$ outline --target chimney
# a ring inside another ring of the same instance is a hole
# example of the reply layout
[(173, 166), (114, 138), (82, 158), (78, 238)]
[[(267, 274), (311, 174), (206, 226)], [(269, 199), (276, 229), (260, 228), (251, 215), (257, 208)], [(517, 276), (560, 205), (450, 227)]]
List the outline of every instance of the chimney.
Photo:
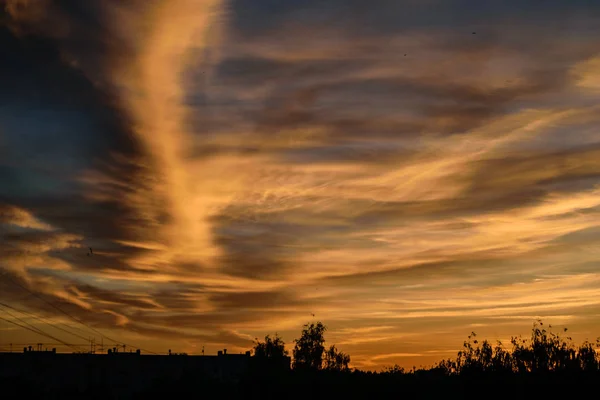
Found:
[(55, 354), (56, 354), (56, 348), (52, 348), (52, 353)]
[(169, 355), (171, 355), (171, 349), (169, 349), (168, 352)]
[(140, 349), (137, 349), (136, 352), (137, 355), (140, 355), (141, 353)]
[(32, 350), (32, 346), (29, 346), (28, 349), (29, 352), (33, 351)]
[(113, 352), (112, 351), (111, 349), (108, 349), (108, 353), (109, 355)]
[(26, 353), (27, 351), (27, 347), (24, 347), (23, 352)]
[(222, 356), (223, 354), (223, 353), (220, 349), (218, 352), (218, 356)]
[(245, 355), (249, 357), (251, 355), (251, 351), (247, 351), (246, 350)]
[(227, 353), (227, 349), (224, 349), (223, 352), (224, 355), (228, 354)]

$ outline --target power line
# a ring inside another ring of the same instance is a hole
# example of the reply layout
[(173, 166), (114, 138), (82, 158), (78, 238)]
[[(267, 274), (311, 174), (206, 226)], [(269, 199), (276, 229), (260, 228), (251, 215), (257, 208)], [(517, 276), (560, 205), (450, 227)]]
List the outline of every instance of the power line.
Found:
[(30, 330), (42, 335), (46, 335), (47, 334), (40, 329), (18, 317), (8, 311), (5, 310), (6, 313), (10, 316), (16, 319), (30, 328)]
[(45, 299), (38, 294), (32, 291), (27, 288), (4, 274), (3, 276), (9, 280), (9, 281), (18, 286), (32, 295), (41, 300), (55, 309), (60, 312), (72, 319), (76, 322), (81, 324), (89, 329), (106, 338), (116, 343), (120, 343), (107, 337), (100, 332), (93, 328), (87, 325), (79, 319), (70, 314), (54, 304)]
[[(43, 336), (48, 337), (62, 343), (67, 346), (72, 348), (77, 351), (81, 351), (80, 350), (70, 345), (64, 341), (54, 336), (47, 333), (31, 324), (24, 320), (14, 315), (8, 311), (4, 310), (7, 314), (20, 321), (31, 329), (28, 329)], [(27, 327), (23, 326), (23, 327), (27, 329)]]
[(3, 306), (11, 309), (20, 313), (28, 315), (33, 318), (42, 322), (56, 329), (60, 330), (69, 334), (77, 337), (84, 340), (88, 341), (90, 339), (81, 335), (69, 331), (53, 324), (51, 322), (47, 322), (44, 318), (40, 317), (28, 312), (17, 309), (16, 308), (2, 302), (0, 302), (0, 306)]
[(72, 346), (65, 342), (36, 328), (35, 327), (31, 328), (25, 325), (23, 325), (2, 317), (0, 317), (0, 319), (12, 324), (33, 332), (39, 335), (44, 336), (62, 343), (78, 352), (81, 350), (77, 348)]
[(137, 348), (151, 354), (157, 354), (157, 353), (135, 346), (130, 345), (126, 343), (118, 341), (109, 337), (101, 332), (94, 328), (89, 326), (79, 319), (52, 303), (42, 297), (38, 294), (30, 290), (24, 286), (7, 276), (5, 271), (2, 276), (6, 278), (11, 282), (52, 307), (58, 311), (64, 314), (73, 320), (93, 331), (100, 335), (102, 337), (112, 342), (130, 347)]
[[(89, 335), (91, 333), (75, 326), (68, 325), (59, 321), (55, 322), (67, 328), (75, 330), (81, 333)], [(13, 307), (12, 307), (5, 304), (4, 305), (22, 313), (27, 314), (27, 312), (20, 310), (18, 310)], [(11, 280), (11, 282), (22, 288), (26, 290), (25, 288), (15, 282)], [(36, 294), (30, 291), (29, 292), (28, 296), (31, 296)], [(89, 337), (87, 337), (83, 339), (89, 341)], [(3, 272), (1, 275), (5, 274), (5, 272)], [(36, 317), (42, 319), (44, 319), (41, 317)], [(57, 329), (61, 329), (59, 328), (57, 327)], [(29, 314), (32, 315), (33, 317), (33, 314)], [(36, 318), (35, 315), (34, 318)]]

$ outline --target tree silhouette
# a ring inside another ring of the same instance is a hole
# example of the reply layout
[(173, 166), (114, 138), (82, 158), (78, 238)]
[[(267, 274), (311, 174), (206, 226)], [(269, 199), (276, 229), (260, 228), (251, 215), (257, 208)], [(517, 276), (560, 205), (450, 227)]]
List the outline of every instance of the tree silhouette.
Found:
[(283, 340), (277, 334), (272, 338), (268, 335), (266, 335), (263, 342), (256, 340), (255, 345), (253, 349), (254, 356), (259, 358), (278, 359), (288, 356), (288, 352), (285, 348), (285, 344)]
[(331, 345), (329, 349), (325, 352), (325, 369), (335, 371), (349, 371), (350, 355), (338, 351), (335, 345)]
[(295, 339), (295, 346), (293, 350), (293, 363), (294, 369), (318, 371), (322, 369), (323, 363), (323, 358), (325, 350), (324, 343), (325, 343), (324, 334), (326, 327), (320, 321), (316, 323), (304, 324), (300, 339)]
[(253, 349), (254, 357), (252, 357), (252, 364), (255, 374), (272, 375), (289, 370), (290, 364), (290, 360), (288, 356), (288, 352), (285, 348), (285, 343), (276, 333), (274, 337), (266, 335), (263, 342), (256, 339), (255, 344)]

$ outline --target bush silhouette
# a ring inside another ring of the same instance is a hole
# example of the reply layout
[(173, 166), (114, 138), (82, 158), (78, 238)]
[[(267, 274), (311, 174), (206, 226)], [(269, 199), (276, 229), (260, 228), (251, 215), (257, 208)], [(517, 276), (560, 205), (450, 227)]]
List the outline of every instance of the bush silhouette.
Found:
[[(447, 375), (465, 375), (487, 373), (491, 372), (521, 374), (531, 373), (535, 374), (555, 372), (597, 372), (599, 368), (599, 361), (595, 348), (600, 347), (600, 340), (595, 345), (587, 341), (577, 347), (573, 343), (571, 337), (563, 337), (552, 332), (550, 324), (545, 330), (542, 320), (537, 320), (533, 325), (531, 335), (529, 339), (520, 336), (511, 338), (512, 349), (510, 351), (504, 348), (500, 341), (494, 348), (485, 340), (480, 346), (473, 331), (468, 337), (468, 340), (464, 342), (463, 349), (459, 351), (455, 360), (449, 359), (443, 360), (434, 367)], [(566, 327), (563, 332), (567, 332)]]

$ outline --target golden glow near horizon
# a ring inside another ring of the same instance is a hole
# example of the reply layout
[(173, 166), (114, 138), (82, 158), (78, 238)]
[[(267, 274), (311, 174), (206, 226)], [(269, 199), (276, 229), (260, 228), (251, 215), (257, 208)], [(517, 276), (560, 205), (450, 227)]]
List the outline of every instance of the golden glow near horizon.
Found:
[[(0, 266), (11, 276), (112, 337), (155, 351), (213, 352), (226, 346), (232, 352), (249, 350), (254, 338), (278, 332), (291, 347), (305, 322), (318, 319), (328, 325), (327, 340), (352, 356), (353, 367), (376, 369), (396, 364), (407, 367), (426, 365), (455, 354), (470, 331), (493, 340), (527, 333), (538, 316), (553, 325), (569, 327), (576, 340), (600, 336), (600, 129), (600, 58), (594, 14), (547, 9), (573, 36), (552, 34), (546, 24), (528, 22), (515, 11), (510, 14), (513, 25), (486, 13), (488, 21), (453, 25), (410, 22), (402, 29), (338, 7), (322, 11), (284, 6), (276, 10), (218, 0), (159, 0), (122, 7), (99, 5), (104, 19), (102, 67), (89, 60), (89, 53), (73, 47), (70, 38), (83, 29), (50, 2), (6, 1), (15, 36), (40, 35), (55, 38), (68, 65), (115, 98), (109, 108), (121, 118), (124, 132), (98, 132), (88, 135), (128, 137), (138, 150), (127, 153), (114, 144), (84, 168), (64, 172), (65, 180), (78, 183), (68, 201), (28, 201), (2, 194), (0, 205)], [(0, 300), (73, 324), (4, 281)], [(0, 343), (40, 340), (34, 334), (0, 322)], [(52, 35), (40, 27), (64, 23), (69, 28)], [(400, 12), (383, 0), (382, 8)], [(53, 188), (38, 191), (40, 200)], [(17, 162), (9, 168), (27, 170)], [(0, 133), (11, 133), (7, 122)]]

